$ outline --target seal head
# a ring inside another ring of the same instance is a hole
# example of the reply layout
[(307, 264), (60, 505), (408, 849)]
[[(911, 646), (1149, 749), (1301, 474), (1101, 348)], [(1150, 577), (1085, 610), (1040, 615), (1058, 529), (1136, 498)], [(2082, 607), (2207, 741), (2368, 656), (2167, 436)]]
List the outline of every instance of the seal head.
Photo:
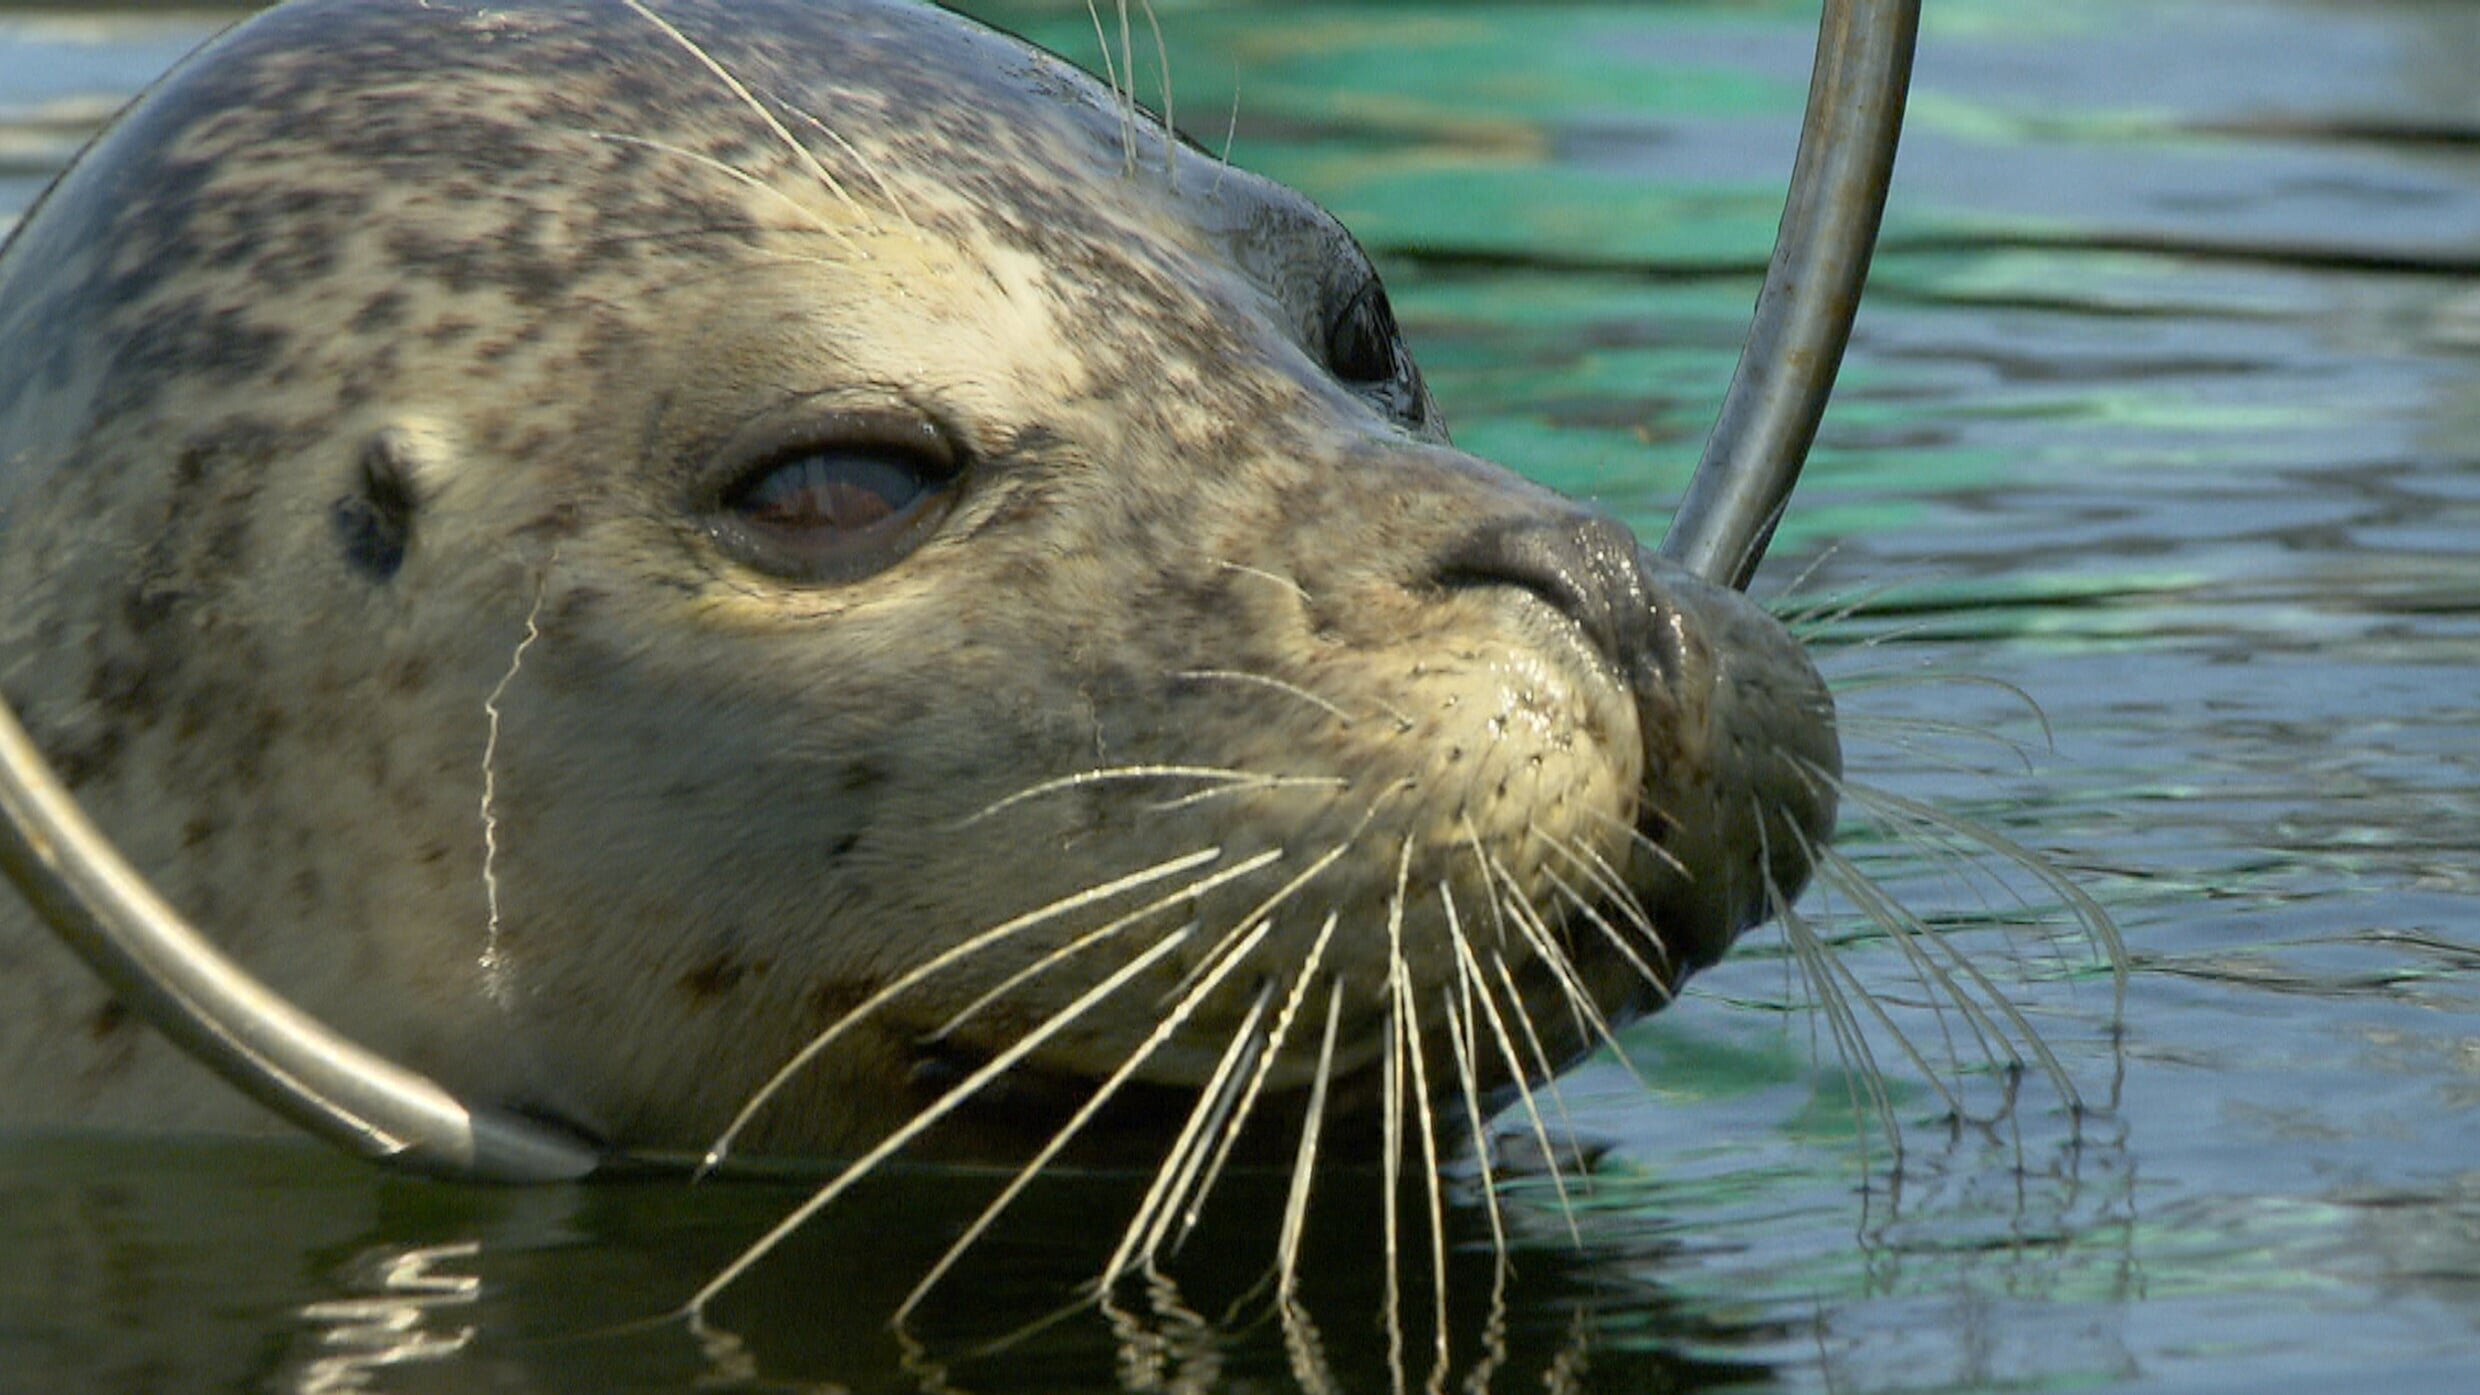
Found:
[[(991, 1077), (928, 1144), (956, 1155), (1019, 1151), (1100, 1087), (1133, 1101), (1189, 1098), (1245, 1047), (1279, 1095), (1319, 1071), (1314, 1020), (1332, 1014), (1334, 1108), (1368, 1111), (1390, 1047), (1521, 1015), (1536, 1044), (1482, 1050), (1470, 1103), (1592, 1046), (1600, 1025), (1652, 1006), (1800, 886), (1831, 821), (1839, 766), (1830, 701), (1799, 648), (1753, 604), (1656, 564), (1620, 526), (1452, 447), (1365, 255), (1308, 201), (1173, 140), (1064, 61), (940, 11), (882, 0), (577, 5), (307, 0), (245, 23), (157, 86), (59, 181), (0, 255), (0, 679), (88, 806), (175, 902), (296, 1001), (456, 1088), (631, 1146), (703, 1145), (804, 1042), (830, 1042), (769, 1102), (752, 1139), (785, 1150), (861, 1147), (979, 1073)], [(0, 1049), (15, 1108), (60, 1117), (220, 1124), (244, 1110), (142, 1040), (13, 911), (0, 929), (12, 985)]]

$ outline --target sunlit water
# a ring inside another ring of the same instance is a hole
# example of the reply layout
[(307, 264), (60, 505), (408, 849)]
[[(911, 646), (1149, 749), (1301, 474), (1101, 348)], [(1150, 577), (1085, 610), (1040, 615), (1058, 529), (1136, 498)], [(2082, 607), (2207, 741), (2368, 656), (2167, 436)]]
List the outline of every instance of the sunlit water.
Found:
[[(1453, 1210), (1449, 1387), (1612, 1389), (2471, 1390), (2480, 1366), (2480, 7), (2437, 3), (1934, 0), (1889, 233), (1835, 410), (1760, 590), (1829, 611), (1818, 641), (1850, 688), (1855, 762), (1875, 784), (2044, 851), (2123, 927), (2131, 966), (2123, 1011), (2052, 890), (1856, 818), (1843, 847), (1868, 876), (2022, 1004), (2083, 1107), (2032, 1061), (2009, 1100), (1962, 1014), (1917, 984), (1902, 945), (1841, 896), (1811, 897), (1812, 923), (1940, 1071), (1961, 1060), (1963, 1118), (1875, 1026), (1903, 1150), (1859, 1114), (1827, 1020), (1771, 933), (1625, 1041), (1643, 1085), (1605, 1058), (1565, 1083), (1573, 1131), (1609, 1149), (1570, 1224), (1538, 1175), (1504, 1184), (1517, 1263), (1494, 1302), (1488, 1212), (1467, 1183)], [(901, 1333), (883, 1323), (890, 1294), (978, 1210), (994, 1179), (901, 1174), (828, 1214), (694, 1328), (659, 1318), (804, 1192), (755, 1182), (485, 1191), (390, 1178), (301, 1144), (25, 1139), (0, 1141), (0, 1390), (1287, 1389), (1318, 1368), (1347, 1391), (1426, 1386), (1435, 1374), (1425, 1267), (1409, 1267), (1400, 1344), (1389, 1344), (1377, 1237), (1340, 1182), (1303, 1296), (1323, 1351), (1305, 1367), (1255, 1293), (1271, 1216), (1243, 1195), (1193, 1240), (1167, 1291), (1014, 1335), (1066, 1304), (1133, 1199), (1118, 1179), (1060, 1181)], [(1659, 531), (1730, 369), (1787, 171), (1814, 11), (1793, 3), (1485, 6), (1163, 4), (1182, 125), (1334, 207), (1374, 251), (1459, 440)], [(104, 21), (0, 10), (0, 211), (19, 211), (95, 123), (217, 21), (133, 10)], [(1081, 4), (1016, 4), (998, 16), (1089, 60), (1095, 43)]]

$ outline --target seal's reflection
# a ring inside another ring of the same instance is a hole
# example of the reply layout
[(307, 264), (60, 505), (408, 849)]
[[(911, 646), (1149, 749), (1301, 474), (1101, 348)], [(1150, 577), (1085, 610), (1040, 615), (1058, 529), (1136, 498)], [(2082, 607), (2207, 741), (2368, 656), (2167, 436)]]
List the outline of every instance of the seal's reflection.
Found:
[(1180, 1253), (1100, 1294), (1086, 1285), (1147, 1179), (1088, 1172), (1048, 1179), (898, 1328), (888, 1314), (1007, 1176), (925, 1167), (884, 1177), (821, 1217), (695, 1320), (676, 1306), (802, 1189), (749, 1178), (689, 1187), (674, 1179), (528, 1191), (522, 1196), (399, 1179), (383, 1187), (381, 1230), (422, 1240), (366, 1255), (337, 1270), (330, 1295), (302, 1304), (286, 1392), (681, 1389), (996, 1392), (1054, 1389), (1178, 1392), (1237, 1388), (1337, 1392), (1695, 1389), (1766, 1378), (1763, 1365), (1699, 1360), (1684, 1351), (1765, 1343), (1768, 1333), (1723, 1332), (1711, 1315), (1645, 1279), (1676, 1256), (1642, 1227), (1608, 1226), (1633, 1238), (1578, 1248), (1554, 1208), (1501, 1197), (1504, 1254), (1478, 1193), (1450, 1194), (1442, 1213), (1444, 1315), (1425, 1199), (1404, 1198), (1396, 1279), (1384, 1260), (1385, 1179), (1339, 1167), (1303, 1235), (1298, 1286), (1287, 1295), (1274, 1281), (1264, 1237), (1281, 1222), (1286, 1179), (1271, 1172), (1233, 1177)]
[(288, 1385), (298, 1395), (336, 1395), (373, 1390), (372, 1378), (397, 1366), (443, 1361), (463, 1351), (473, 1342), (477, 1328), (460, 1321), (482, 1293), (482, 1281), (470, 1268), (482, 1251), (481, 1241), (467, 1241), (378, 1252), (356, 1267), (368, 1275), (369, 1296), (317, 1301), (302, 1307), (300, 1317), (314, 1328), (325, 1353), (307, 1361)]

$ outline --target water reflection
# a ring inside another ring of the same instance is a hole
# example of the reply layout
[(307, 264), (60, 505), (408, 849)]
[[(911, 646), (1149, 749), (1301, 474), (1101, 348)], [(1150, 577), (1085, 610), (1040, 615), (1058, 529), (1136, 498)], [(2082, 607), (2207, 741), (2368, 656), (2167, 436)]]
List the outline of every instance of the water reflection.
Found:
[[(1310, 1226), (1298, 1292), (1278, 1292), (1269, 1261), (1286, 1178), (1236, 1177), (1182, 1257), (1095, 1296), (1084, 1281), (1143, 1188), (1143, 1176), (1053, 1179), (902, 1326), (887, 1321), (908, 1276), (934, 1260), (998, 1182), (945, 1170), (897, 1174), (822, 1217), (700, 1316), (650, 1310), (658, 1293), (684, 1297), (802, 1193), (774, 1184), (664, 1182), (507, 1194), (386, 1178), (290, 1156), (327, 1196), (357, 1196), (378, 1213), (373, 1236), (409, 1228), (459, 1237), (364, 1247), (311, 1284), (274, 1386), (297, 1395), (417, 1390), (814, 1389), (952, 1392), (1064, 1389), (1164, 1392), (1269, 1387), (1309, 1391), (1696, 1390), (1763, 1380), (1770, 1365), (1706, 1351), (1798, 1340), (1792, 1328), (1716, 1316), (1660, 1282), (1675, 1245), (1644, 1227), (1646, 1194), (1628, 1195), (1633, 1243), (1573, 1245), (1563, 1220), (1519, 1211), (1516, 1248), (1501, 1262), (1486, 1207), (1464, 1194), (1448, 1205), (1443, 1322), (1424, 1255), (1407, 1254), (1401, 1284), (1389, 1284), (1380, 1255), (1382, 1184), (1373, 1173), (1338, 1176), (1325, 1223)], [(146, 1227), (112, 1238), (120, 1264), (159, 1269), (178, 1240)], [(163, 1189), (170, 1182), (134, 1152), (97, 1169), (101, 1186)], [(304, 1255), (355, 1248), (329, 1240)]]
[(357, 1263), (356, 1269), (367, 1271), (369, 1296), (313, 1302), (300, 1309), (300, 1318), (317, 1332), (313, 1342), (322, 1354), (308, 1360), (287, 1385), (298, 1395), (353, 1395), (374, 1389), (374, 1379), (401, 1365), (442, 1362), (465, 1350), (475, 1338), (476, 1327), (453, 1321), (481, 1297), (482, 1279), (465, 1269), (481, 1253), (480, 1241), (384, 1250)]

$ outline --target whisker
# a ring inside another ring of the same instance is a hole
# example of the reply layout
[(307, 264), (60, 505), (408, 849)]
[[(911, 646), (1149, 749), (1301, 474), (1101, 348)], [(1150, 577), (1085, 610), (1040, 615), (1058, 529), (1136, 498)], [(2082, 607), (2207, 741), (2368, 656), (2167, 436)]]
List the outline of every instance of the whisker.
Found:
[[(1222, 569), (1268, 581), (1293, 593), (1305, 608), (1313, 604), (1311, 595), (1297, 580), (1262, 568), (1218, 558), (1209, 558), (1211, 564)], [(1237, 97), (1235, 93), (1234, 109), (1236, 126)]]
[[(1459, 1011), (1452, 993), (1442, 993), (1442, 1007), (1455, 1048), (1453, 1053), (1481, 1182), (1481, 1187), (1492, 1238), (1495, 1265), (1502, 1276), (1512, 1263), (1487, 1140), (1485, 1110), (1479, 1087), (1474, 1024), (1469, 1014)], [(1441, 1328), (1445, 1327), (1445, 1312), (1441, 1308)], [(1469, 979), (1463, 982), (1469, 994)]]
[[(1562, 1131), (1571, 1140), (1571, 1152), (1580, 1181), (1588, 1179), (1589, 1170), (1579, 1145), (1575, 1143), (1575, 1128), (1554, 1068), (1529, 1014), (1524, 1010), (1522, 995), (1502, 954), (1494, 948), (1491, 954), (1492, 967), (1506, 992), (1510, 1006), (1509, 1014), (1517, 1024), (1561, 1122)], [(1555, 1172), (1555, 1154), (1551, 1154), (1552, 1164)]]
[[(1141, 1263), (1151, 1274), (1163, 1240), (1202, 1170), (1211, 1143), (1230, 1114), (1238, 1081), (1265, 1045), (1258, 1027), (1272, 998), (1273, 982), (1267, 979), (1260, 988), (1207, 1081), (1148, 1192), (1097, 1283), (1105, 1292), (1131, 1268)], [(1202, 982), (1193, 996), (1201, 998), (1215, 985)], [(1236, 965), (1241, 957), (1236, 954), (1227, 962)]]
[(1318, 789), (1333, 791), (1349, 788), (1350, 780), (1339, 776), (1270, 776), (1228, 783), (1174, 798), (1156, 801), (1145, 806), (1149, 811), (1161, 813), (1174, 812), (1220, 799), (1284, 789)]
[[(1235, 1111), (1231, 1128), (1225, 1131), (1215, 1154), (1195, 1192), (1198, 1204), (1210, 1194), (1232, 1152), (1284, 1046), (1341, 915), (1330, 910), (1316, 936), (1271, 1031), (1265, 1049)], [(1194, 1229), (1201, 1212), (1194, 1204), (1184, 1217), (1181, 1231), (1172, 1244), (1176, 1252)]]
[(1556, 936), (1517, 888), (1511, 875), (1497, 857), (1483, 849), (1474, 834), (1474, 850), (1483, 863), (1485, 874), (1499, 883), (1510, 918), (1538, 959), (1549, 969), (1578, 1021), (1580, 1035), (1586, 1040), (1597, 1039), (1607, 1046), (1621, 1067), (1649, 1094), (1654, 1090), (1619, 1044), (1614, 1030), (1578, 975), (1568, 953), (1556, 941)]
[[(697, 1174), (702, 1177), (723, 1161), (735, 1140), (769, 1100), (846, 1032), (889, 1002), (939, 972), (1030, 929), (1137, 888), (1194, 870), (1219, 858), (1223, 851), (1217, 846), (1169, 860), (1050, 903), (980, 933), (905, 971), (816, 1035), (752, 1095), (708, 1151)], [(1280, 854), (1269, 850), (1130, 912), (1132, 921), (1275, 862)]]
[(1109, 767), (1046, 780), (994, 802), (950, 826), (960, 831), (1017, 805), (1049, 795), (1107, 783), (1154, 780), (1188, 779), (1250, 784), (1277, 778), (1231, 768), (1164, 764)]
[(881, 196), (906, 227), (918, 235), (924, 232), (895, 187), (860, 148), (813, 113), (787, 103), (786, 108), (824, 138), (834, 143), (876, 186)]
[(858, 255), (860, 250), (848, 230), (826, 220), (820, 214), (767, 179), (699, 151), (634, 134), (578, 128), (556, 128), (551, 134), (570, 134), (598, 142), (639, 147), (684, 160), (739, 183), (779, 203), (792, 211), (809, 230), (821, 233), (841, 243)]
[[(1125, 915), (1054, 950), (1022, 968), (976, 998), (927, 1035), (928, 1040), (944, 1039), (963, 1023), (1032, 977), (1162, 909), (1196, 898), (1281, 858), (1279, 850), (1267, 850), (1221, 873), (1200, 880)], [(1238, 937), (1227, 938), (1172, 990), (1172, 997), (1184, 991), (1189, 981)], [(1241, 930), (1262, 917), (1265, 907), (1235, 923)]]
[(1653, 948), (1665, 971), (1673, 968), (1669, 948), (1637, 896), (1607, 859), (1588, 844), (1543, 835), (1543, 844), (1575, 866), (1592, 882), (1604, 901), (1616, 907)]
[(1151, 0), (1139, 0), (1156, 46), (1162, 101), (1160, 123), (1164, 139), (1164, 152), (1167, 186), (1173, 194), (1178, 194), (1177, 138), (1174, 117), (1174, 102), (1170, 62), (1162, 27)]
[(1411, 1080), (1411, 1097), (1419, 1129), (1431, 1241), (1436, 1344), (1435, 1357), (1439, 1367), (1430, 1384), (1434, 1387), (1442, 1378), (1449, 1351), (1446, 1250), (1442, 1186), (1440, 1177), (1438, 1132), (1428, 1087), (1426, 1062), (1417, 1003), (1407, 964), (1398, 952), (1391, 956), (1391, 970), (1396, 980), (1393, 989)]
[(1617, 928), (1611, 925), (1591, 900), (1580, 893), (1554, 870), (1544, 867), (1542, 873), (1571, 906), (1601, 933), (1612, 946), (1639, 974), (1665, 1005), (1672, 1000), (1672, 990), (1669, 984), (1642, 959)]
[[(1900, 592), (1910, 582), (1888, 579), (1846, 593), (1820, 595), (1813, 604), (1778, 614), (1777, 619), (1785, 628), (1804, 640), (1810, 635), (1832, 631), (1866, 609)], [(1777, 603), (1788, 598), (1790, 587), (1774, 599)]]
[[(1391, 1391), (1398, 1395), (1405, 1389), (1400, 1271), (1400, 1199), (1403, 1152), (1403, 1043), (1400, 999), (1394, 994), (1398, 976), (1391, 962), (1387, 976), (1388, 998), (1386, 1047), (1381, 1057), (1381, 1153), (1385, 1187), (1382, 1214), (1382, 1244), (1385, 1273), (1383, 1308)], [(1400, 906), (1395, 913), (1400, 931)]]
[(997, 1055), (858, 1158), (750, 1246), (688, 1300), (683, 1312), (700, 1314), (709, 1303), (786, 1238), (889, 1157), (958, 1108), (982, 1088), (1185, 943), (1193, 932), (1185, 928), (1171, 933), (1142, 952)]
[[(1637, 823), (1588, 806), (1582, 810), (1586, 815), (1618, 831), (1633, 846), (1667, 867), (1683, 878), (1692, 878), (1692, 873), (1678, 856), (1645, 833)], [(1677, 826), (1681, 820), (1657, 807), (1647, 806), (1655, 817), (1672, 826)]]
[[(1869, 885), (1849, 859), (1829, 848), (1821, 850), (1824, 862), (1842, 875), (1841, 888), (1863, 907), (1880, 907), (1911, 933), (1902, 936), (1907, 942), (1916, 935), (1943, 955), (2013, 1027), (2016, 1036), (2033, 1053), (2062, 1099), (2081, 1111), (2084, 1102), (2065, 1067), (2022, 1011), (1957, 947)], [(1969, 994), (1941, 970), (1936, 979), (1968, 1019), (1975, 1019), (1975, 1033), (1982, 1038), (1984, 1056), (1993, 1056), (1988, 1041), (1993, 1037), (2003, 1044), (2011, 1040), (1992, 1022), (1987, 1022)], [(2021, 1066), (2010, 1048), (2005, 1061), (1993, 1060), (1993, 1064)]]
[[(1962, 722), (1846, 713), (1838, 720), (1843, 737), (1881, 742), (1912, 755), (1935, 758), (1937, 751), (1902, 738), (1920, 736), (1980, 743), (2000, 748), (2027, 772), (2032, 774), (2034, 749), (2030, 744), (1982, 726)], [(1940, 760), (1940, 764), (1951, 770), (1970, 771), (1979, 769), (1962, 761)]]
[[(892, 1320), (901, 1322), (1032, 1181), (1133, 1077), (1141, 1066), (1175, 1034), (1207, 996), (1202, 991), (1177, 1004), (1136, 1048), (1125, 1062), (1101, 1084), (968, 1227), (916, 1285), (895, 1312)], [(1263, 939), (1272, 926), (1261, 924), (1250, 944)]]
[[(2031, 693), (2017, 684), (1989, 675), (1941, 672), (1885, 672), (1835, 678), (1832, 685), (1838, 698), (1884, 689), (1934, 684), (1983, 687), (1997, 691), (2017, 700), (2040, 730), (2043, 746), (2054, 751), (2056, 747), (2055, 734), (2044, 709)], [(1860, 721), (1868, 721), (1866, 714), (1860, 714)]]
[(1899, 949), (1924, 993), (1924, 1000), (1945, 1039), (1948, 1061), (1960, 1074), (1962, 1062), (1940, 1001), (1955, 1004), (1983, 1059), (1991, 1064), (2019, 1068), (2022, 1062), (2006, 1044), (2004, 1034), (1969, 998), (1958, 982), (1933, 958), (1926, 946), (1942, 939), (1934, 929), (1871, 884), (1855, 863), (1827, 848), (1831, 863), (1820, 862), (1820, 869)]
[(1328, 1087), (1331, 1079), (1344, 991), (1343, 981), (1339, 978), (1330, 981), (1329, 1001), (1317, 1066), (1305, 1110), (1302, 1133), (1296, 1155), (1278, 1243), (1279, 1301), (1287, 1303), (1296, 1295), (1299, 1251), (1310, 1197)]
[(1209, 199), (1219, 197), (1225, 176), (1231, 167), (1230, 160), (1236, 140), (1236, 131), (1241, 95), (1240, 66), (1236, 58), (1233, 63), (1232, 97), (1225, 139), (1221, 146), (1213, 182), (1209, 188)]
[[(1241, 926), (1269, 917), (1313, 880), (1351, 850), (1387, 799), (1405, 787), (1400, 784), (1380, 793), (1344, 838), (1234, 923)], [(1203, 958), (1171, 991), (1175, 993), (1185, 991), (1190, 981), (1213, 961), (1209, 956)]]
[(1919, 801), (1846, 780), (1842, 789), (1853, 801), (1881, 812), (1905, 815), (1927, 827), (1941, 829), (1987, 847), (2045, 885), (2065, 903), (2099, 956), (2107, 962), (2113, 978), (2113, 1020), (2123, 1020), (2129, 966), (2124, 941), (2115, 921), (2097, 901), (2048, 860), (1993, 828), (1967, 822)]
[(856, 212), (866, 215), (867, 210), (851, 195), (807, 146), (803, 145), (749, 89), (705, 49), (638, 0), (622, 0), (626, 6), (652, 24), (706, 68), (758, 117), (793, 157), (819, 183)]
[[(1581, 1234), (1564, 1176), (1524, 1065), (1520, 1062), (1488, 984), (1470, 946), (1461, 933), (1459, 920), (1451, 893), (1442, 883), (1440, 889), (1449, 925), (1449, 938), (1456, 952), (1459, 975), (1473, 992), (1472, 997), (1499, 1047), (1549, 1174), (1562, 1217), (1577, 1248), (1582, 1249)], [(1514, 1010), (1521, 1016), (1520, 1002)]]
[(1779, 899), (1774, 909), (1799, 972), (1826, 1021), (1838, 1055), (1846, 1065), (1845, 1087), (1855, 1112), (1855, 1135), (1861, 1142), (1865, 1160), (1866, 1132), (1861, 1123), (1863, 1089), (1897, 1160), (1903, 1155), (1903, 1140), (1890, 1093), (1866, 1034), (1862, 1031), (1844, 987), (1846, 981), (1944, 1099), (1953, 1100), (1908, 1039), (1889, 1019), (1880, 1004), (1862, 988), (1802, 915)]
[(1325, 713), (1347, 728), (1356, 724), (1353, 716), (1338, 705), (1294, 683), (1268, 675), (1236, 670), (1218, 669), (1179, 670), (1172, 675), (1176, 679), (1200, 681), (1218, 681), (1257, 686), (1294, 698)]
[(1800, 611), (1782, 612), (1778, 608), (1793, 600), (1801, 590), (1813, 581), (1816, 575), (1839, 550), (1839, 544), (1829, 544), (1808, 560), (1765, 604), (1768, 610), (1776, 613), (1778, 620), (1788, 628), (1790, 624), (1789, 615), (1797, 615)]

